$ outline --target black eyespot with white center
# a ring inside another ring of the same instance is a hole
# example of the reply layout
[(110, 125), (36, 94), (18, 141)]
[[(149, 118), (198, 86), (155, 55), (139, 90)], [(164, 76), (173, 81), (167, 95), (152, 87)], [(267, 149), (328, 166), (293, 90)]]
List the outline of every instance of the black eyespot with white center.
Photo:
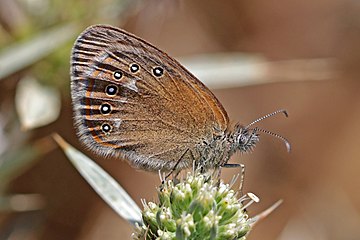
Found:
[(116, 95), (117, 91), (118, 91), (118, 87), (114, 85), (110, 85), (106, 86), (106, 87), (105, 91), (107, 95), (112, 96)]
[(113, 75), (116, 80), (118, 80), (122, 78), (123, 74), (120, 70), (116, 70)]
[(105, 103), (100, 106), (100, 110), (102, 114), (109, 114), (111, 111), (111, 105), (107, 103)]
[(139, 65), (138, 65), (134, 63), (130, 65), (130, 71), (133, 73), (137, 73), (135, 72), (139, 71), (140, 68)]
[(161, 77), (162, 76), (164, 72), (163, 68), (159, 67), (155, 67), (153, 70), (153, 74), (157, 77)]
[(109, 124), (105, 123), (101, 125), (101, 130), (106, 134), (110, 133), (110, 132), (112, 128)]

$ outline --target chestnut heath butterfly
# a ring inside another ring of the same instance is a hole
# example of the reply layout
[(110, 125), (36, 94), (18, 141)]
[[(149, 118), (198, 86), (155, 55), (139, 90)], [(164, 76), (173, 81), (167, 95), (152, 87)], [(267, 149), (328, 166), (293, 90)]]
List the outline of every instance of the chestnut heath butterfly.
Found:
[(71, 93), (74, 112), (75, 126), (79, 137), (86, 147), (100, 155), (126, 158), (133, 166), (152, 171), (160, 170), (164, 171), (179, 170), (192, 166), (193, 162), (204, 169), (211, 169), (226, 166), (231, 155), (238, 151), (246, 152), (252, 149), (259, 140), (259, 132), (266, 133), (283, 140), (289, 151), (291, 147), (287, 140), (279, 135), (253, 126), (257, 122), (279, 113), (287, 114), (285, 110), (279, 110), (266, 115), (245, 126), (238, 124), (230, 126), (228, 115), (219, 101), (208, 88), (178, 62), (161, 50), (142, 39), (121, 29), (105, 25), (95, 25), (88, 28), (78, 37), (73, 47), (71, 57)]

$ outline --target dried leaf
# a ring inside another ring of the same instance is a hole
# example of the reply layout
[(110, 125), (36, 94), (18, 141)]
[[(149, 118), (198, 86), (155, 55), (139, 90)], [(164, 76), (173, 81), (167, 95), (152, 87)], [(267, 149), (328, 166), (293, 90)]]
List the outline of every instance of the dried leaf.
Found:
[(17, 87), (15, 99), (16, 107), (22, 127), (26, 130), (46, 125), (54, 121), (58, 118), (60, 111), (61, 104), (60, 101), (60, 96), (59, 92), (55, 89), (47, 86), (43, 86), (38, 83), (35, 78), (27, 77), (20, 81)]

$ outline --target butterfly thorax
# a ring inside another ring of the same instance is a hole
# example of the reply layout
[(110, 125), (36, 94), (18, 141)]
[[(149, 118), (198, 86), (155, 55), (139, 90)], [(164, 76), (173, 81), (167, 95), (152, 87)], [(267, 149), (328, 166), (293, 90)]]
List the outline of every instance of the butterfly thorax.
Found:
[(214, 136), (209, 142), (204, 141), (202, 144), (198, 145), (197, 150), (199, 154), (198, 160), (196, 162), (197, 166), (207, 169), (217, 168), (227, 163), (230, 158), (236, 151), (245, 152), (251, 151), (256, 144), (259, 140), (259, 136), (254, 129), (248, 129), (238, 124), (236, 124), (233, 130), (229, 130), (224, 132), (223, 134)]
[(230, 156), (230, 145), (228, 139), (227, 133), (223, 133), (225, 134), (215, 136), (209, 141), (204, 141), (196, 147), (196, 151), (195, 158), (196, 167), (200, 167), (204, 169), (210, 169), (220, 167), (221, 163), (228, 160)]

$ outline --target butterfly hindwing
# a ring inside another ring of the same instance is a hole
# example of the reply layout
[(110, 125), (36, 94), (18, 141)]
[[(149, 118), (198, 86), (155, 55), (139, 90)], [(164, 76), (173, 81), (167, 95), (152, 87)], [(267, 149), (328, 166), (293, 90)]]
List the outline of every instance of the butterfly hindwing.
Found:
[[(99, 25), (90, 27), (81, 34), (74, 45), (71, 60), (71, 90), (74, 110), (75, 124), (81, 140), (91, 149), (100, 154), (124, 157), (140, 167), (152, 170), (163, 169), (171, 169), (183, 154), (190, 149), (190, 153), (202, 141), (212, 138), (212, 132), (216, 131), (222, 133), (226, 130), (228, 123), (228, 116), (219, 102), (211, 92), (198, 80), (175, 60), (160, 50), (145, 41), (122, 30), (108, 26)], [(185, 154), (183, 164), (183, 168), (191, 163), (191, 154)]]

